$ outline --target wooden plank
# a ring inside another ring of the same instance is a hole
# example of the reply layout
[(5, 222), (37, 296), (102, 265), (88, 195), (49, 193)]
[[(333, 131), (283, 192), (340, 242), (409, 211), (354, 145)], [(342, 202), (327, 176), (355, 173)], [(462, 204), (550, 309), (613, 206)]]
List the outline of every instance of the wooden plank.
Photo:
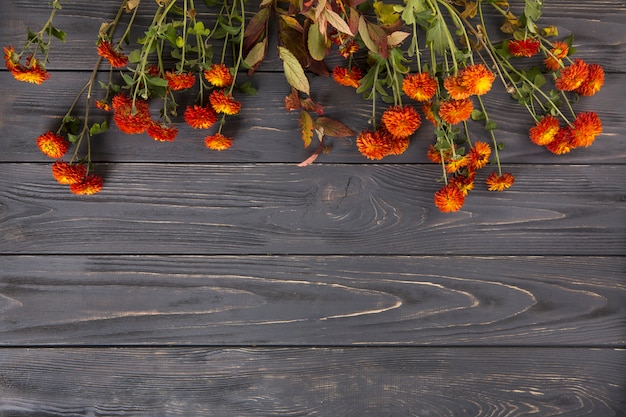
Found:
[(53, 256), (3, 256), (0, 277), (0, 346), (70, 345), (111, 346), (147, 344), (176, 345), (202, 344), (221, 345), (425, 345), (626, 346), (626, 304), (625, 257), (375, 257), (345, 256), (303, 257), (285, 256)]
[[(282, 74), (255, 74), (254, 81), (261, 90), (256, 97), (240, 95), (243, 106), (240, 115), (228, 119), (223, 132), (235, 138), (233, 148), (222, 152), (209, 151), (204, 145), (204, 137), (216, 130), (202, 131), (192, 129), (185, 124), (181, 116), (174, 119), (180, 131), (178, 137), (173, 143), (157, 143), (145, 134), (129, 136), (121, 133), (113, 123), (108, 133), (94, 137), (92, 155), (94, 162), (272, 162), (297, 163), (307, 158), (315, 148), (304, 149), (299, 131), (297, 113), (288, 113), (284, 108), (284, 98), (289, 90)], [(613, 86), (626, 85), (626, 74), (608, 74), (605, 89), (595, 96), (582, 99), (575, 107), (576, 112), (597, 111), (603, 123), (603, 132), (590, 148), (578, 149), (566, 155), (557, 156), (531, 143), (528, 137), (528, 130), (534, 123), (528, 113), (508, 96), (499, 85), (483, 99), (491, 118), (498, 123), (497, 139), (505, 144), (505, 149), (500, 153), (503, 163), (569, 164), (580, 163), (626, 163), (626, 122), (622, 110), (623, 98), (620, 89)], [(68, 72), (54, 73), (50, 83), (42, 86), (29, 85), (12, 80), (10, 74), (0, 72), (0, 83), (4, 86), (5, 99), (0, 102), (0, 162), (29, 162), (50, 160), (36, 148), (35, 138), (48, 130), (56, 130), (79, 89), (78, 85), (88, 78), (87, 74)], [(326, 106), (326, 115), (341, 120), (356, 132), (367, 129), (372, 105), (355, 94), (353, 89), (334, 85), (333, 81), (319, 77), (312, 80), (313, 89)], [(433, 125), (425, 121), (414, 137), (409, 149), (404, 155), (386, 158), (375, 163), (392, 163), (427, 162), (426, 153), (429, 145), (434, 143)], [(320, 156), (318, 162), (372, 163), (357, 151), (354, 137), (342, 139), (328, 138), (333, 147), (332, 152)], [(472, 139), (492, 142), (486, 135), (480, 122), (469, 123)], [(96, 111), (91, 120), (100, 122), (111, 118), (109, 114)], [(179, 106), (183, 110), (194, 95), (189, 94), (180, 96)], [(345, 91), (345, 94), (330, 94), (331, 91)]]
[(433, 348), (394, 349), (390, 348), (254, 349), (171, 348), (167, 349), (9, 349), (0, 351), (0, 412), (3, 417), (94, 416), (98, 415), (138, 417), (171, 416), (401, 416), (518, 417), (530, 415), (553, 416), (622, 416), (626, 413), (625, 390), (626, 358), (624, 350), (479, 348), (475, 349)]
[(488, 172), (481, 172), (464, 208), (456, 213), (440, 213), (433, 204), (433, 194), (438, 189), (439, 167), (431, 165), (314, 165), (304, 169), (289, 165), (122, 164), (97, 166), (97, 170), (106, 180), (106, 188), (94, 197), (75, 196), (51, 177), (49, 164), (4, 164), (0, 185), (0, 199), (3, 203), (0, 226), (0, 254), (67, 254), (71, 253), (104, 254), (310, 254), (533, 255), (623, 255), (626, 242), (623, 200), (626, 174), (621, 165), (561, 166), (516, 165), (503, 167), (517, 176), (515, 187), (500, 194), (486, 191), (483, 182)]
[[(623, 72), (626, 67), (626, 24), (622, 18), (625, 11), (623, 0), (594, 0), (592, 13), (588, 3), (571, 0), (554, 0), (543, 4), (543, 17), (539, 22), (542, 26), (553, 25), (557, 27), (560, 39), (575, 33), (575, 47), (579, 50), (579, 55), (592, 62), (601, 63), (608, 72)], [(95, 62), (94, 44), (97, 40), (98, 30), (102, 22), (113, 20), (120, 3), (118, 0), (99, 0), (97, 7), (77, 0), (64, 0), (63, 9), (55, 18), (55, 25), (67, 32), (68, 41), (63, 45), (58, 42), (54, 43), (49, 68), (57, 70), (90, 70)], [(29, 0), (0, 2), (0, 15), (6, 23), (0, 27), (0, 35), (3, 45), (21, 46), (25, 39), (27, 27), (34, 29), (42, 25), (48, 17), (49, 9)], [(154, 2), (142, 2), (137, 19), (137, 25), (131, 36), (133, 41), (142, 35), (142, 29), (150, 22), (155, 6)], [(485, 14), (489, 28), (493, 28), (489, 34), (497, 41), (505, 36), (497, 31), (503, 20), (498, 13), (485, 6)], [(278, 71), (283, 67), (272, 47), (267, 59), (260, 67), (260, 71)], [(199, 16), (211, 23), (214, 12), (198, 4)], [(333, 53), (327, 60), (330, 69), (337, 65), (345, 65), (345, 61)], [(248, 3), (247, 10), (250, 17), (257, 9), (257, 3)], [(517, 13), (521, 13), (521, 7), (513, 3), (513, 10)], [(274, 33), (270, 36), (275, 45)]]

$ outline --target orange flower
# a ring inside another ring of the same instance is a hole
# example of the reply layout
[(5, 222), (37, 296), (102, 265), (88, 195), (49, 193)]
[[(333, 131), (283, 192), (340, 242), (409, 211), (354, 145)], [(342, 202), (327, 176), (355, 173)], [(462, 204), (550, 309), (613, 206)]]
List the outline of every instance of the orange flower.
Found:
[(95, 174), (88, 174), (80, 183), (70, 184), (70, 191), (75, 194), (80, 195), (90, 195), (95, 194), (101, 191), (103, 187), (103, 180), (99, 175)]
[(379, 160), (390, 154), (391, 146), (390, 141), (379, 131), (372, 132), (366, 129), (359, 134), (356, 140), (357, 147), (360, 153), (369, 159), (374, 159)]
[(212, 126), (218, 120), (217, 116), (215, 112), (211, 107), (207, 106), (202, 107), (197, 105), (192, 106), (187, 106), (187, 107), (184, 113), (184, 118), (187, 124), (192, 127), (196, 129), (201, 128), (208, 128)]
[(426, 72), (420, 73), (408, 74), (404, 79), (402, 84), (402, 88), (405, 94), (410, 98), (419, 102), (429, 101), (436, 93), (438, 86), (437, 80), (433, 78), (430, 74)]
[(588, 76), (589, 70), (588, 66), (585, 61), (577, 58), (574, 63), (560, 71), (560, 73), (555, 82), (555, 87), (560, 90), (565, 91), (571, 91), (575, 90), (581, 86)]
[(583, 96), (592, 96), (600, 90), (604, 83), (605, 74), (603, 69), (600, 65), (596, 64), (589, 64), (588, 67), (589, 72), (587, 77), (583, 83), (576, 89), (574, 91), (579, 94)]
[(187, 74), (181, 73), (174, 73), (166, 70), (165, 74), (165, 78), (168, 83), (168, 87), (172, 90), (177, 91), (184, 90), (190, 88), (194, 85), (196, 80), (195, 75), (189, 72)]
[(211, 94), (209, 98), (212, 107), (216, 113), (224, 113), (228, 115), (234, 115), (240, 112), (241, 107), (241, 103), (233, 98), (231, 94), (227, 94), (224, 90), (214, 90)]
[(70, 142), (64, 137), (53, 132), (49, 131), (37, 137), (36, 143), (41, 152), (48, 156), (52, 158), (59, 158), (63, 156), (68, 150), (70, 146)]
[(3, 47), (4, 53), (5, 65), (9, 71), (12, 71), (19, 63), (19, 58), (16, 52), (15, 51), (14, 47), (10, 46), (8, 47)]
[(489, 144), (485, 142), (476, 142), (473, 147), (469, 150), (468, 156), (470, 160), (468, 166), (470, 170), (476, 170), (481, 169), (488, 164), (491, 153), (491, 149)]
[(474, 171), (470, 171), (467, 176), (463, 175), (457, 175), (453, 177), (448, 180), (448, 184), (455, 186), (462, 192), (463, 196), (467, 196), (469, 192), (474, 188), (474, 181), (476, 173)]
[(155, 140), (160, 141), (174, 141), (178, 133), (178, 129), (173, 126), (168, 126), (160, 122), (151, 122), (149, 127), (147, 129), (147, 134)]
[(556, 41), (553, 43), (553, 47), (548, 55), (544, 61), (545, 66), (548, 70), (555, 71), (559, 69), (562, 65), (562, 59), (568, 56), (569, 48), (566, 42)]
[(5, 64), (8, 69), (16, 80), (36, 84), (41, 84), (49, 78), (49, 74), (41, 64), (31, 56), (27, 59), (26, 66), (19, 63), (19, 55), (15, 51), (13, 47), (4, 47), (4, 52)]
[(58, 183), (66, 185), (75, 184), (82, 182), (86, 175), (87, 171), (85, 164), (70, 164), (64, 161), (59, 161), (53, 162), (52, 169), (52, 176), (56, 179)]
[(400, 155), (404, 153), (408, 148), (410, 143), (410, 137), (406, 137), (404, 138), (395, 138), (391, 139), (391, 146), (389, 151), (389, 155)]
[(467, 167), (471, 161), (468, 155), (461, 156), (457, 154), (456, 156), (449, 160), (446, 164), (446, 172), (450, 173), (454, 173), (463, 168)]
[(225, 64), (221, 63), (213, 63), (209, 69), (203, 72), (205, 79), (214, 86), (221, 88), (230, 86), (233, 82), (234, 78), (229, 69)]
[(466, 120), (469, 118), (474, 108), (472, 100), (468, 98), (461, 100), (449, 100), (441, 102), (439, 110), (439, 117), (447, 123), (452, 124), (456, 124)]
[(422, 110), (424, 114), (426, 119), (430, 121), (434, 126), (438, 126), (438, 122), (434, 113), (432, 109), (433, 105), (432, 101), (427, 101), (429, 102), (425, 102), (422, 106)]
[(462, 191), (454, 184), (447, 184), (434, 194), (434, 202), (441, 212), (455, 212), (459, 210), (463, 206), (465, 198)]
[(227, 137), (219, 133), (214, 134), (216, 135), (207, 136), (205, 139), (205, 146), (210, 149), (218, 151), (229, 149), (232, 145), (233, 141), (232, 138)]
[(121, 53), (115, 49), (110, 41), (106, 41), (102, 40), (104, 41), (100, 41), (97, 47), (97, 53), (108, 61), (113, 68), (120, 68), (125, 66), (128, 62), (128, 57)]
[(490, 91), (494, 80), (495, 80), (495, 74), (487, 69), (483, 64), (478, 64), (474, 65), (471, 65), (463, 69), (460, 74), (461, 81), (461, 85), (467, 89), (470, 94), (479, 95), (483, 95)]
[(334, 81), (343, 86), (347, 86), (355, 88), (359, 88), (359, 81), (363, 76), (362, 71), (358, 68), (345, 68), (337, 66), (333, 71), (333, 77)]
[(499, 176), (495, 171), (494, 173), (490, 174), (486, 180), (486, 184), (488, 185), (488, 191), (502, 191), (509, 188), (513, 185), (515, 179), (513, 175), (509, 173), (505, 173)]
[(532, 142), (540, 146), (544, 146), (552, 142), (555, 138), (560, 128), (558, 119), (551, 115), (546, 115), (533, 127), (529, 129), (529, 136)]
[(517, 40), (513, 40), (508, 43), (508, 47), (509, 51), (513, 56), (520, 57), (531, 57), (538, 53), (540, 48), (540, 43), (537, 39), (528, 38), (527, 39)]
[(405, 138), (410, 136), (418, 129), (421, 124), (421, 119), (416, 109), (406, 104), (405, 106), (394, 106), (386, 109), (381, 118), (381, 122), (388, 132), (395, 138)]
[[(446, 161), (449, 161), (452, 154), (451, 149), (447, 149), (442, 152), (437, 149), (431, 144), (428, 149), (426, 155), (428, 159), (432, 162), (441, 164), (444, 159)], [(442, 154), (443, 152), (443, 159), (442, 161)]]
[(449, 76), (444, 79), (444, 87), (452, 99), (457, 100), (462, 100), (466, 99), (471, 96), (471, 92), (467, 88), (462, 82), (461, 75), (457, 76)]
[(559, 129), (553, 141), (552, 141), (546, 145), (546, 149), (552, 153), (559, 155), (569, 153), (574, 147), (572, 141), (572, 128), (568, 126), (564, 128)]
[(596, 112), (586, 112), (578, 115), (573, 123), (572, 136), (571, 142), (574, 147), (589, 147), (595, 140), (596, 136), (602, 132), (602, 123)]
[(101, 110), (106, 111), (111, 111), (112, 109), (111, 105), (105, 100), (98, 100), (96, 101), (95, 102), (95, 107)]
[(152, 123), (150, 116), (148, 102), (140, 99), (135, 100), (134, 107), (131, 99), (121, 94), (117, 94), (112, 100), (114, 112), (113, 119), (120, 131), (129, 134), (139, 134), (145, 132)]

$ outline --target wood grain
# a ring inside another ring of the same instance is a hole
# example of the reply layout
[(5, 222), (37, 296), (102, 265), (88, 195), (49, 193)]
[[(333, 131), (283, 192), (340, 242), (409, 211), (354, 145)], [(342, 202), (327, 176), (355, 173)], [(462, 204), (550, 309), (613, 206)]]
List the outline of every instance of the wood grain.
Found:
[[(462, 210), (456, 213), (440, 213), (433, 205), (433, 194), (438, 188), (439, 167), (432, 165), (314, 165), (303, 169), (290, 165), (119, 164), (97, 166), (106, 181), (106, 189), (93, 197), (78, 197), (52, 179), (49, 164), (4, 164), (0, 185), (1, 216), (0, 229), (0, 254), (80, 253), (121, 254), (310, 254), (553, 255), (623, 255), (626, 247), (626, 226), (624, 222), (624, 171), (621, 166), (609, 165), (572, 166), (563, 167), (523, 165), (503, 167), (518, 176), (514, 188), (501, 194), (485, 191), (485, 186), (478, 185)], [(482, 172), (477, 181), (480, 185), (487, 174)]]
[(313, 257), (273, 256), (4, 256), (0, 276), (0, 345), (110, 345), (164, 344), (171, 345), (205, 344), (220, 345), (427, 345), (626, 346), (626, 286), (623, 280), (624, 257), (461, 257), (335, 256)]
[[(233, 148), (222, 152), (209, 151), (204, 145), (204, 137), (216, 130), (201, 131), (188, 128), (182, 118), (182, 110), (196, 96), (192, 94), (180, 95), (181, 116), (174, 119), (180, 131), (176, 140), (171, 143), (156, 142), (146, 135), (127, 135), (120, 132), (110, 119), (110, 113), (94, 112), (92, 121), (110, 120), (111, 126), (109, 132), (94, 137), (92, 155), (95, 162), (238, 162), (299, 163), (310, 155), (314, 148), (304, 149), (299, 131), (297, 112), (289, 113), (284, 109), (284, 99), (289, 90), (282, 74), (256, 74), (253, 81), (261, 90), (257, 96), (238, 96), (243, 106), (240, 115), (228, 119), (223, 132), (235, 139)], [(605, 89), (593, 97), (585, 97), (574, 106), (577, 112), (596, 111), (603, 122), (603, 132), (590, 148), (578, 149), (566, 155), (557, 156), (531, 143), (528, 137), (528, 129), (535, 124), (528, 113), (503, 92), (501, 85), (494, 86), (494, 92), (486, 95), (484, 101), (491, 118), (498, 123), (497, 139), (506, 146), (500, 154), (503, 163), (573, 164), (585, 163), (626, 163), (626, 137), (622, 134), (626, 129), (626, 120), (623, 116), (623, 92), (614, 86), (626, 85), (626, 74), (608, 74)], [(0, 162), (41, 162), (49, 159), (36, 148), (35, 138), (48, 130), (57, 131), (62, 118), (88, 75), (74, 72), (55, 72), (49, 84), (40, 86), (26, 85), (13, 80), (9, 73), (0, 73), (0, 82), (4, 87), (6, 95), (0, 106)], [(325, 115), (341, 120), (356, 132), (366, 129), (371, 112), (371, 103), (366, 102), (349, 87), (334, 86), (334, 81), (321, 77), (311, 79), (315, 95), (326, 107)], [(400, 163), (427, 162), (425, 154), (434, 137), (432, 125), (426, 121), (414, 136), (408, 151), (400, 156), (387, 158), (375, 163)], [(333, 147), (330, 153), (321, 155), (317, 162), (334, 163), (371, 163), (356, 150), (355, 136), (342, 139), (328, 138)], [(480, 122), (469, 122), (472, 139), (490, 142)], [(330, 95), (331, 90), (344, 93)]]
[(456, 349), (452, 348), (395, 349), (391, 348), (241, 349), (66, 349), (0, 350), (0, 412), (3, 417), (94, 416), (99, 415), (137, 417), (172, 416), (354, 416), (519, 417), (531, 415), (580, 417), (585, 416), (622, 417), (626, 411), (624, 399), (626, 360), (625, 350), (553, 349), (529, 349), (521, 356), (518, 350), (499, 348)]

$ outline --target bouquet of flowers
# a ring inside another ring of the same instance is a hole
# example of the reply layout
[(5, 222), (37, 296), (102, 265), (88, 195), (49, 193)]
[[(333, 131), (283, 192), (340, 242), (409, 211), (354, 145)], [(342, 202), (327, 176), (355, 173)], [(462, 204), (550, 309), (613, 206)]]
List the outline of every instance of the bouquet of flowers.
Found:
[[(301, 166), (312, 164), (320, 153), (329, 149), (324, 138), (356, 136), (356, 151), (372, 161), (404, 153), (424, 119), (433, 124), (434, 139), (427, 152), (428, 159), (442, 167), (442, 187), (434, 194), (434, 204), (443, 212), (459, 211), (474, 185), (476, 172), (488, 166), (496, 166), (486, 179), (487, 190), (502, 191), (514, 185), (514, 175), (501, 170), (499, 155), (503, 145), (496, 138), (497, 124), (489, 115), (483, 99), (497, 79), (516, 102), (529, 112), (529, 140), (555, 154), (564, 154), (576, 148), (590, 146), (603, 129), (596, 112), (576, 113), (571, 105), (582, 96), (595, 95), (604, 84), (604, 70), (598, 65), (573, 56), (572, 37), (560, 40), (556, 26), (539, 25), (543, 0), (525, 0), (516, 11), (507, 1), (495, 0), (262, 0), (251, 9), (245, 0), (204, 0), (198, 6), (194, 0), (156, 0), (156, 10), (139, 39), (130, 41), (131, 27), (136, 26), (140, 0), (122, 0), (114, 20), (102, 22), (93, 52), (99, 56), (91, 76), (79, 91), (56, 131), (45, 132), (36, 139), (39, 150), (53, 159), (52, 176), (76, 195), (99, 193), (104, 185), (91, 161), (90, 138), (109, 129), (109, 121), (92, 122), (90, 111), (93, 107), (110, 113), (115, 128), (126, 134), (146, 134), (158, 141), (174, 141), (178, 133), (177, 122), (202, 131), (207, 149), (221, 151), (230, 148), (234, 140), (222, 132), (229, 117), (239, 113), (242, 105), (237, 95), (258, 93), (250, 82), (237, 82), (238, 74), (246, 70), (251, 76), (269, 53), (271, 29), (277, 32), (277, 53), (282, 62), (288, 94), (285, 98), (286, 111), (299, 112), (299, 132), (305, 147), (318, 144)], [(4, 48), (5, 64), (16, 80), (40, 84), (51, 78), (46, 69), (53, 40), (64, 42), (67, 34), (52, 24), (55, 14), (62, 10), (62, 0), (52, 0), (49, 19), (38, 32), (27, 32), (27, 40), (19, 52), (12, 45)], [(371, 115), (358, 134), (338, 120), (325, 116), (323, 104), (316, 101), (308, 80), (311, 73), (328, 77), (330, 81), (351, 88), (371, 104)], [(474, 140), (467, 126), (472, 122), (481, 123), (489, 140)], [(487, 8), (501, 16), (500, 26), (494, 30), (485, 23)], [(195, 100), (179, 115), (180, 94), (195, 94)], [(343, 63), (330, 69), (326, 62), (329, 56), (339, 54)], [(102, 66), (109, 66), (108, 82), (96, 80)], [(83, 115), (75, 115), (75, 108), (81, 97), (87, 101)], [(160, 101), (158, 113), (151, 111), (153, 101)]]

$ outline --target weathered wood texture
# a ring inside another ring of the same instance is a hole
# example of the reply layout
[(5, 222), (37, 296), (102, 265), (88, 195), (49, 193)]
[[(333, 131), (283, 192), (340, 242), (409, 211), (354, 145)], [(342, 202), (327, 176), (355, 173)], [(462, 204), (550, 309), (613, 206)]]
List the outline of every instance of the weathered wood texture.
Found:
[[(357, 154), (353, 138), (333, 140), (333, 150), (305, 169), (294, 166), (311, 154), (299, 140), (297, 116), (282, 109), (288, 89), (275, 52), (249, 80), (260, 89), (258, 97), (242, 97), (242, 115), (230, 119), (224, 131), (236, 138), (232, 150), (216, 153), (205, 150), (202, 135), (178, 123), (181, 133), (174, 143), (156, 143), (144, 135), (128, 137), (114, 128), (93, 140), (93, 159), (107, 184), (102, 193), (88, 198), (75, 197), (51, 178), (49, 159), (37, 152), (34, 137), (56, 127), (95, 62), (94, 44), (101, 21), (113, 18), (118, 0), (65, 1), (55, 23), (68, 32), (68, 42), (51, 56), (52, 79), (41, 87), (16, 83), (4, 68), (0, 72), (3, 95), (0, 105), (0, 417), (105, 416), (490, 416), (626, 416), (626, 184), (626, 122), (623, 97), (626, 84), (626, 6), (623, 1), (545, 1), (545, 22), (556, 25), (562, 38), (572, 33), (580, 56), (606, 68), (606, 85), (599, 95), (576, 102), (575, 111), (598, 111), (605, 128), (592, 147), (557, 157), (530, 143), (526, 134), (533, 121), (499, 87), (484, 99), (505, 148), (501, 155), (505, 170), (517, 175), (513, 189), (496, 195), (478, 184), (460, 213), (442, 215), (431, 202), (440, 172), (423, 154), (433, 140), (432, 129), (424, 122), (406, 154), (374, 163)], [(340, 119), (357, 132), (366, 127), (371, 108), (349, 88), (338, 87), (325, 77), (311, 77), (315, 98), (325, 105), (327, 115)], [(37, 0), (0, 1), (0, 44), (21, 46), (27, 28), (44, 23), (48, 10)], [(154, 2), (143, 1), (139, 19), (147, 19)], [(482, 126), (470, 123), (471, 132), (481, 137)], [(330, 68), (342, 61), (330, 56)]]
[(318, 345), (483, 345), (626, 346), (626, 287), (623, 281), (624, 259), (620, 257), (514, 257), (294, 256), (90, 256), (77, 259), (72, 256), (7, 256), (0, 277), (0, 345), (135, 345), (139, 344)]
[(189, 416), (373, 416), (429, 416), (518, 417), (531, 415), (550, 416), (623, 416), (626, 404), (623, 397), (624, 375), (614, 364), (626, 361), (625, 350), (553, 349), (526, 349), (521, 355), (518, 349), (417, 348), (407, 349), (334, 348), (276, 349), (135, 348), (131, 349), (63, 349), (1, 350), (0, 361), (12, 363), (11, 371), (0, 367), (0, 382), (5, 387), (0, 398), (0, 415), (5, 417), (66, 416), (130, 416), (134, 417)]

